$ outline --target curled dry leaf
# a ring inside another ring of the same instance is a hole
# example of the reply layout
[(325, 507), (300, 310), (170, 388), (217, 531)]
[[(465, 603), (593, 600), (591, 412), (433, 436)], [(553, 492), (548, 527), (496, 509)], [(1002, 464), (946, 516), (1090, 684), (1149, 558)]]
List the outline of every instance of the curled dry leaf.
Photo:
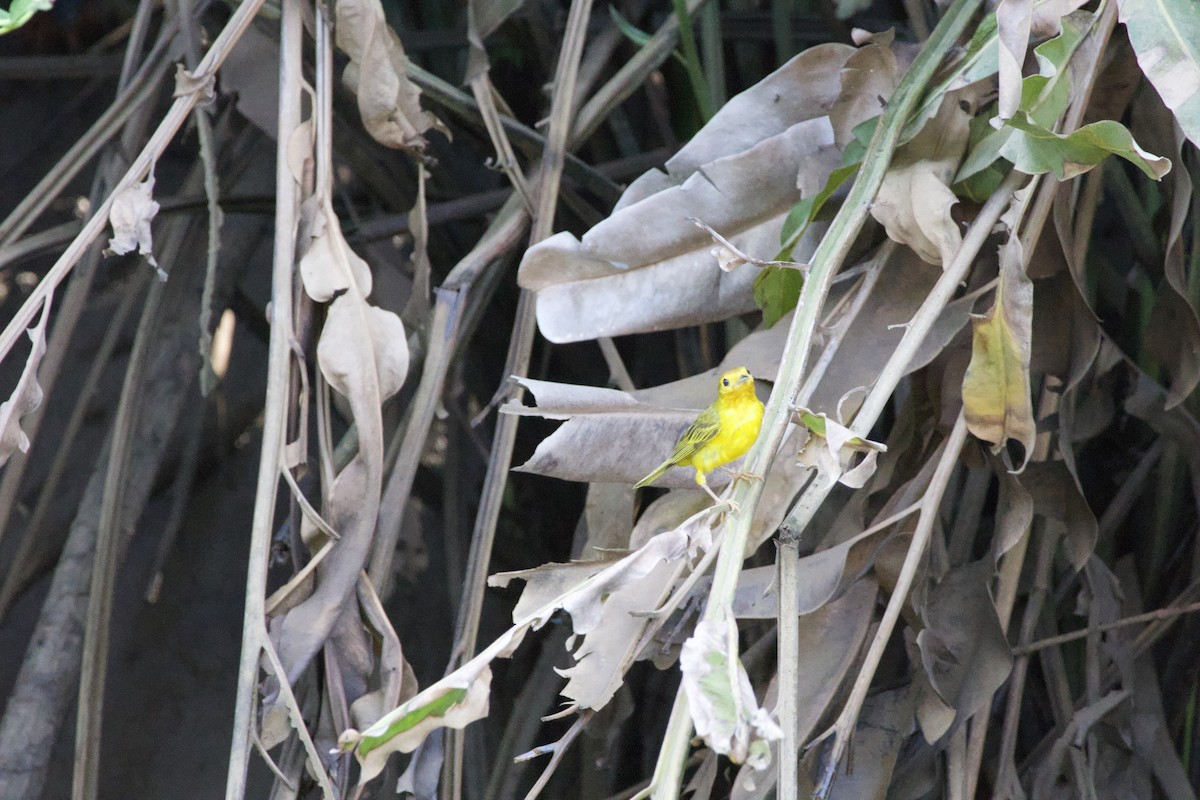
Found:
[[(161, 206), (153, 199), (154, 177), (151, 173), (144, 181), (126, 187), (115, 195), (109, 217), (114, 232), (105, 254), (123, 255), (136, 250), (152, 265), (158, 267), (152, 249), (151, 221)], [(159, 269), (160, 277), (166, 276)]]
[[(1007, 679), (1012, 667), (1011, 651), (997, 616), (988, 584), (994, 571), (992, 558), (985, 559), (952, 569), (929, 591), (921, 613), (925, 628), (917, 634), (917, 644), (928, 682), (941, 700), (952, 710), (951, 721), (961, 722), (990, 702), (994, 694)], [(925, 730), (927, 741), (935, 741), (945, 732)]]
[(381, 405), (403, 385), (410, 357), (404, 327), (396, 314), (369, 304), (366, 299), (371, 287), (370, 269), (348, 246), (330, 206), (318, 196), (304, 210), (309, 245), (301, 259), (301, 276), (309, 295), (320, 303), (332, 299), (317, 346), (317, 362), (328, 384), (346, 399), (359, 434), (359, 450), (332, 482), (324, 515), (340, 538), (317, 568), (316, 586), (312, 594), (271, 624), (288, 680), (294, 683), (328, 638), (357, 583), (372, 542), (382, 488), (384, 434)]
[[(360, 781), (365, 784), (379, 774), (391, 752), (413, 752), (432, 731), (442, 727), (460, 728), (487, 715), (492, 660), (512, 655), (529, 631), (539, 629), (560, 609), (570, 614), (575, 634), (587, 635), (604, 623), (604, 606), (615, 593), (649, 575), (660, 563), (681, 561), (699, 548), (711, 546), (712, 530), (702, 521), (707, 511), (693, 516), (678, 527), (651, 537), (643, 546), (595, 572), (590, 566), (581, 571), (577, 582), (562, 578), (558, 564), (519, 573), (503, 573), (489, 578), (489, 585), (502, 586), (515, 578), (531, 580), (541, 598), (562, 587), (561, 592), (523, 614), (512, 627), (470, 661), (387, 714), (365, 731), (345, 730), (338, 739), (341, 752), (353, 751), (362, 769)], [(541, 576), (555, 584), (548, 592)]]
[[(1145, 336), (1146, 351), (1168, 371), (1170, 377), (1168, 407), (1178, 405), (1188, 398), (1200, 383), (1200, 318), (1189, 283), (1186, 246), (1182, 235), (1185, 223), (1191, 214), (1194, 195), (1192, 180), (1188, 169), (1173, 170), (1164, 182), (1170, 193), (1170, 221), (1164, 246), (1163, 282), (1159, 287)], [(1187, 149), (1183, 131), (1153, 93), (1143, 93), (1134, 106), (1133, 126), (1148, 144), (1181, 159)]]
[(336, 44), (350, 59), (342, 80), (355, 93), (364, 125), (370, 135), (384, 145), (418, 154), (422, 154), (427, 143), (423, 135), (431, 129), (440, 130), (448, 136), (450, 132), (437, 117), (421, 108), (420, 91), (408, 77), (409, 62), (399, 38), (387, 24), (380, 0), (336, 0)]
[(1024, 456), (1016, 471), (1021, 472), (1031, 455), (1036, 432), (1031, 396), (1029, 369), (1032, 329), (1033, 284), (1025, 274), (1020, 241), (1014, 234), (1001, 249), (999, 282), (993, 307), (987, 314), (973, 317), (974, 334), (971, 360), (962, 384), (964, 412), (970, 432), (993, 445), (993, 452), (1001, 452), (1010, 438), (1022, 444)]
[(854, 129), (860, 124), (880, 115), (883, 103), (890, 97), (900, 79), (900, 68), (895, 54), (891, 46), (894, 36), (891, 32), (870, 37), (847, 61), (841, 71), (839, 96), (829, 112), (837, 148), (843, 152), (854, 139)]
[(782, 738), (782, 731), (766, 710), (758, 706), (749, 678), (737, 655), (737, 626), (732, 617), (699, 621), (692, 637), (684, 643), (680, 658), (683, 685), (696, 732), (714, 752), (727, 756), (735, 763), (744, 763), (757, 770), (765, 770), (770, 764), (770, 742)]
[(0, 466), (6, 463), (14, 451), (29, 452), (30, 440), (20, 425), (21, 419), (38, 408), (43, 400), (43, 393), (37, 378), (37, 369), (46, 350), (46, 332), (51, 300), (48, 296), (43, 306), (41, 318), (36, 326), (26, 329), (31, 342), (31, 349), (17, 384), (9, 398), (0, 405)]
[[(798, 462), (809, 468), (825, 471), (838, 481), (852, 488), (861, 488), (874, 472), (878, 454), (887, 450), (886, 445), (858, 437), (849, 428), (830, 418), (823, 412), (815, 414), (807, 409), (797, 409), (797, 421), (808, 430), (810, 435), (801, 447), (797, 455)], [(856, 465), (852, 465), (855, 454), (866, 454)]]
[[(802, 53), (755, 86), (729, 101), (683, 149), (667, 162), (665, 173), (654, 169), (630, 184), (610, 217), (595, 226), (579, 240), (562, 232), (527, 250), (518, 273), (521, 286), (536, 292), (538, 324), (549, 341), (564, 342), (671, 328), (717, 320), (754, 310), (753, 274), (743, 270), (725, 274), (712, 262), (710, 237), (687, 220), (695, 216), (722, 232), (737, 249), (760, 259), (777, 253), (783, 221), (800, 196), (818, 192), (839, 160), (827, 114), (839, 91), (838, 71), (855, 49), (840, 45), (821, 45)], [(794, 253), (799, 260), (810, 243), (806, 239)], [(796, 170), (779, 168), (781, 164), (796, 165)]]
[(871, 213), (885, 228), (890, 238), (913, 249), (922, 259), (931, 264), (948, 265), (961, 244), (962, 236), (957, 224), (951, 215), (951, 209), (959, 201), (949, 188), (967, 145), (970, 116), (960, 105), (961, 98), (956, 92), (946, 96), (936, 116), (910, 141), (897, 152), (871, 208)]
[(996, 25), (999, 42), (998, 78), (999, 82), (998, 115), (994, 123), (998, 127), (1001, 122), (1012, 117), (1020, 105), (1022, 85), (1022, 72), (1030, 34), (1033, 0), (1001, 0), (995, 10)]

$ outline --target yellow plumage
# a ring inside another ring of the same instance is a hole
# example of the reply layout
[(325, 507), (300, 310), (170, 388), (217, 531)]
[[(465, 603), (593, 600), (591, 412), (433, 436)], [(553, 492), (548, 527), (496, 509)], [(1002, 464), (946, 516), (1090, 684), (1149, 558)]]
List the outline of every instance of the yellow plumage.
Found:
[(715, 402), (701, 413), (680, 438), (671, 457), (634, 486), (641, 487), (650, 484), (675, 466), (692, 467), (696, 470), (695, 481), (716, 500), (720, 501), (707, 485), (706, 474), (744, 455), (755, 441), (760, 431), (763, 414), (763, 405), (755, 395), (753, 378), (744, 366), (723, 373), (718, 384), (718, 396)]

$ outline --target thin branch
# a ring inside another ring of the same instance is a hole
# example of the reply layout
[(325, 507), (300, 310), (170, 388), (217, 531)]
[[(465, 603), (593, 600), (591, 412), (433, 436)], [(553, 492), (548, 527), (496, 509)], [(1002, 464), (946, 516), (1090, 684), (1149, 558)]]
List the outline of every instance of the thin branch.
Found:
[(588, 710), (581, 714), (564, 735), (556, 742), (550, 745), (541, 746), (514, 758), (516, 762), (526, 761), (544, 754), (548, 752), (552, 754), (549, 762), (534, 785), (526, 795), (524, 800), (535, 800), (546, 786), (571, 744), (583, 730), (594, 715), (594, 711)]
[(196, 79), (195, 87), (179, 94), (150, 139), (108, 197), (94, 212), (75, 239), (29, 296), (0, 335), (0, 362), (7, 356), (45, 299), (68, 275), (92, 243), (105, 229), (116, 196), (140, 181), (145, 177), (173, 139), (195, 105), (203, 99), (208, 89), (208, 82), (253, 20), (264, 0), (245, 0), (236, 10), (193, 74)]
[(1200, 601), (1182, 606), (1163, 608), (1128, 617), (1109, 623), (1097, 625), (1047, 638), (1014, 648), (1013, 654), (1017, 656), (1027, 655), (1046, 648), (1053, 647), (1093, 635), (1103, 633), (1120, 628), (1152, 621), (1172, 619), (1180, 615), (1192, 613), (1200, 611)]
[(967, 436), (967, 428), (964, 414), (960, 411), (954, 427), (946, 441), (929, 487), (921, 500), (921, 512), (904, 561), (887, 606), (855, 681), (846, 704), (831, 731), (836, 736), (816, 795), (823, 798), (828, 796), (869, 688), (922, 561), (936, 522), (942, 498)]
[(799, 623), (799, 598), (797, 588), (799, 581), (799, 558), (798, 537), (780, 535), (776, 553), (779, 605), (777, 617), (778, 641), (777, 670), (778, 699), (775, 710), (783, 735), (777, 753), (777, 797), (798, 797), (798, 699), (796, 690), (800, 660)]
[[(245, 795), (254, 699), (258, 688), (259, 660), (265, 643), (264, 618), (268, 560), (289, 403), (291, 360), (290, 340), (293, 336), (292, 306), (298, 202), (298, 188), (288, 165), (288, 133), (299, 125), (302, 72), (302, 0), (281, 0), (278, 135), (276, 155), (276, 205), (269, 351), (261, 453), (251, 530), (243, 620), (243, 635), (225, 800), (242, 800)], [(277, 668), (281, 689), (290, 693), (285, 672)], [(247, 0), (237, 13), (259, 3)]]

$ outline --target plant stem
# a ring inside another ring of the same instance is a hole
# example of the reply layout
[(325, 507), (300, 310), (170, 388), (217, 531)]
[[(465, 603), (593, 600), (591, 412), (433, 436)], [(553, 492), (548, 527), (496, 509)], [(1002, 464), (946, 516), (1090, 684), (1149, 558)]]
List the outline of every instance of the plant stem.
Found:
[[(268, 561), (287, 416), (291, 366), (293, 274), (299, 190), (288, 165), (288, 136), (300, 123), (300, 95), (302, 83), (302, 12), (299, 0), (282, 0), (280, 38), (278, 137), (277, 143), (275, 229), (269, 350), (262, 441), (249, 549), (243, 621), (243, 636), (225, 800), (242, 800), (245, 794), (254, 699), (258, 690), (259, 659), (262, 652)], [(286, 684), (286, 676), (281, 669), (277, 675), (281, 684)]]
[[(762, 433), (746, 458), (750, 473), (765, 476), (784, 437), (792, 413), (791, 400), (802, 381), (816, 323), (831, 284), (869, 214), (871, 204), (881, 185), (906, 122), (939, 65), (964, 31), (981, 4), (980, 0), (955, 0), (897, 88), (882, 115), (866, 151), (861, 170), (846, 199), (811, 259), (811, 270), (798, 303), (774, 388), (764, 413)], [(762, 494), (762, 481), (747, 481), (735, 485), (732, 498), (742, 512), (736, 514), (719, 556), (704, 616), (705, 620), (728, 616), (748, 543), (754, 512)], [(670, 737), (683, 736), (685, 748), (691, 725), (668, 729), (668, 737), (662, 747), (669, 752), (682, 746)], [(680, 784), (680, 774), (662, 775), (668, 786)], [(681, 769), (681, 760), (675, 759), (675, 770)]]
[(942, 497), (967, 436), (967, 426), (962, 410), (946, 443), (928, 490), (921, 501), (922, 510), (897, 582), (845, 706), (834, 727), (835, 739), (817, 795), (824, 798), (828, 795), (875, 673), (905, 603), (933, 531)]

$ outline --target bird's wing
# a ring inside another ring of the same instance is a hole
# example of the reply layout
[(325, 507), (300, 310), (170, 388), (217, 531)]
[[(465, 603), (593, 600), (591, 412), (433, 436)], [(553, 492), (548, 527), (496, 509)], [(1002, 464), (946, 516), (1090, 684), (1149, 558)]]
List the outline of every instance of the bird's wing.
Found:
[(702, 447), (716, 436), (719, 430), (720, 419), (716, 406), (712, 405), (702, 412), (680, 438), (669, 461), (678, 464), (688, 460)]

